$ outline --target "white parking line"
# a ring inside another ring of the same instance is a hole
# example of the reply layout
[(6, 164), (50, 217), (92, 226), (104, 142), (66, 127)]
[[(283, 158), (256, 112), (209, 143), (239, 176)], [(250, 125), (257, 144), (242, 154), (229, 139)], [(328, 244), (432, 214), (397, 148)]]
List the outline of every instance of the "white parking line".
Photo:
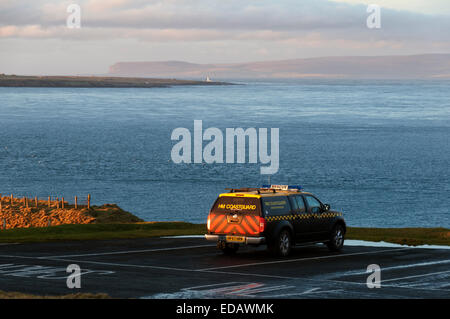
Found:
[[(46, 279), (67, 279), (67, 267), (55, 266), (32, 265), (16, 264), (0, 264), (0, 276), (7, 276), (27, 278)], [(113, 271), (93, 270), (85, 268), (81, 270), (80, 276), (94, 273), (98, 275), (104, 275), (116, 273)]]
[(161, 266), (145, 265), (130, 264), (114, 263), (103, 262), (93, 261), (75, 260), (71, 259), (65, 259), (48, 257), (48, 258), (39, 257), (38, 259), (44, 260), (59, 261), (74, 263), (81, 263), (79, 264), (85, 263), (90, 264), (107, 266), (126, 267), (140, 268), (151, 269), (165, 270), (176, 271), (195, 272), (196, 270), (189, 269), (183, 268), (177, 268)]
[(312, 294), (319, 294), (338, 293), (342, 293), (346, 291), (343, 289), (323, 290), (323, 291), (318, 288), (313, 288), (306, 291), (297, 293), (280, 294), (276, 295), (270, 295), (266, 297), (271, 298), (283, 298), (295, 296), (300, 296)]
[(396, 278), (390, 279), (384, 279), (383, 282), (397, 281), (406, 279), (415, 278), (424, 277), (429, 276), (442, 274), (446, 273), (450, 273), (450, 270), (446, 271), (445, 271), (430, 273), (422, 274), (418, 275), (414, 275), (403, 277)]
[(229, 282), (227, 283), (221, 283), (217, 284), (200, 286), (196, 287), (191, 287), (180, 289), (183, 291), (190, 292), (194, 292), (201, 293), (207, 295), (227, 295), (252, 297), (261, 296), (266, 293), (277, 291), (279, 293), (280, 290), (287, 290), (291, 291), (297, 287), (295, 286), (282, 284), (282, 285), (262, 283), (260, 282)]
[[(357, 282), (340, 280), (332, 279), (324, 279), (312, 277), (289, 277), (285, 276), (269, 275), (253, 273), (230, 272), (224, 271), (199, 271), (210, 273), (222, 274), (234, 276), (234, 275), (245, 276), (249, 276), (267, 278), (292, 280), (296, 280), (313, 282), (316, 284), (325, 284), (323, 283), (344, 285), (359, 287), (366, 287), (368, 283), (364, 282)], [(390, 285), (382, 284), (382, 288), (383, 287), (397, 288), (410, 290), (435, 291), (439, 291), (448, 292), (449, 290), (438, 289), (434, 288), (422, 288), (405, 286), (397, 285)]]
[(250, 276), (266, 278), (282, 279), (295, 280), (299, 279), (310, 280), (309, 278), (290, 277), (286, 276), (274, 275), (260, 274), (248, 272), (249, 273), (236, 272), (232, 272), (209, 270), (196, 270), (194, 271), (200, 272), (217, 274), (221, 274), (234, 276), (235, 275), (246, 276)]
[[(385, 267), (382, 267), (382, 272), (386, 272), (386, 271), (403, 269), (421, 267), (432, 266), (450, 263), (450, 259), (445, 259), (447, 260), (440, 260), (436, 261), (424, 262), (412, 264), (401, 265)], [(340, 273), (336, 273), (336, 277), (344, 277), (349, 276), (366, 275), (367, 271), (363, 270), (365, 271), (352, 271)]]
[(169, 251), (176, 250), (191, 249), (198, 248), (213, 247), (216, 245), (197, 245), (193, 246), (184, 246), (180, 247), (162, 248), (154, 249), (136, 250), (122, 251), (108, 252), (100, 253), (78, 254), (68, 255), (50, 256), (46, 256), (36, 257), (41, 259), (52, 258), (64, 258), (79, 257), (98, 256), (113, 255), (126, 254), (141, 253), (150, 252)]
[(144, 265), (129, 264), (113, 263), (104, 262), (90, 261), (86, 261), (70, 259), (63, 259), (59, 257), (58, 258), (49, 256), (50, 257), (35, 257), (29, 256), (7, 255), (0, 255), (0, 258), (16, 258), (23, 259), (44, 260), (62, 262), (79, 263), (83, 263), (103, 265), (108, 266), (129, 267), (142, 268), (155, 269), (166, 270), (181, 271), (185, 271), (196, 272), (196, 270), (189, 269), (183, 268), (176, 268), (160, 266)]
[(39, 257), (33, 256), (29, 256), (13, 255), (0, 255), (0, 258), (11, 258), (28, 259), (39, 259)]
[(227, 272), (225, 271), (203, 270), (199, 270), (183, 268), (177, 268), (160, 266), (144, 265), (129, 264), (101, 262), (95, 261), (84, 260), (64, 259), (60, 257), (50, 257), (52, 256), (44, 257), (21, 256), (15, 255), (0, 255), (0, 258), (9, 258), (30, 259), (34, 259), (56, 261), (62, 262), (79, 263), (95, 264), (107, 266), (127, 267), (138, 268), (154, 269), (174, 271), (191, 272), (199, 272), (232, 275), (252, 276), (269, 278), (282, 279), (300, 279), (295, 277), (280, 276), (276, 275), (269, 275), (250, 273)]
[(317, 260), (333, 258), (337, 258), (344, 257), (361, 255), (374, 254), (387, 252), (408, 250), (413, 248), (402, 248), (383, 250), (368, 251), (364, 252), (335, 255), (332, 255), (315, 257), (303, 258), (293, 259), (281, 260), (266, 262), (262, 262), (242, 264), (219, 267), (217, 267), (198, 269), (201, 271), (217, 270), (224, 269), (244, 267), (255, 266), (274, 264), (283, 263), (297, 262), (304, 261)]
[[(430, 291), (439, 291), (445, 293), (449, 293), (450, 291), (450, 290), (447, 289), (435, 288), (428, 287), (424, 288), (410, 286), (410, 285), (406, 286), (403, 284), (386, 284), (383, 282), (387, 280), (382, 280), (381, 285), (382, 288), (392, 288), (407, 289), (411, 290)], [(358, 286), (363, 287), (367, 287), (367, 283), (365, 282), (357, 282), (341, 280), (333, 279), (306, 279), (309, 280), (314, 280), (318, 282), (325, 282), (348, 285), (352, 285), (356, 287)]]
[(94, 264), (106, 266), (128, 267), (139, 268), (153, 269), (175, 271), (204, 273), (208, 273), (230, 275), (252, 276), (259, 277), (271, 278), (280, 279), (301, 279), (301, 278), (282, 276), (274, 275), (270, 275), (251, 273), (228, 272), (224, 271), (204, 270), (200, 270), (184, 268), (178, 268), (161, 266), (145, 265), (114, 263), (105, 262), (78, 260), (68, 259), (54, 258), (50, 258), (52, 257), (46, 258), (40, 257), (37, 259), (42, 259), (75, 263), (80, 263)]
[[(97, 265), (122, 267), (139, 268), (186, 272), (195, 273), (211, 273), (236, 276), (257, 277), (264, 278), (296, 280), (315, 282), (316, 284), (325, 283), (335, 283), (344, 284), (352, 286), (365, 286), (366, 282), (354, 282), (338, 280), (300, 277), (293, 277), (274, 275), (270, 275), (253, 273), (231, 272), (215, 270), (199, 270), (183, 268), (176, 268), (160, 266), (144, 265), (128, 264), (88, 261), (47, 257), (18, 256), (12, 255), (0, 255), (0, 257), (17, 258), (47, 260), (61, 262), (80, 263), (80, 264), (84, 263)], [(309, 258), (281, 261), (276, 262), (285, 262), (327, 258), (369, 254), (376, 253), (402, 250), (404, 249), (394, 249), (392, 250), (386, 250), (371, 252), (367, 252), (339, 255)], [(404, 289), (408, 289), (428, 291), (440, 291), (447, 292), (450, 290), (445, 290), (433, 288), (422, 288), (397, 285), (389, 285), (383, 284), (383, 287), (388, 287)], [(406, 279), (410, 277), (419, 277), (417, 276), (410, 276), (408, 277), (392, 279), (397, 280)], [(434, 275), (430, 272), (430, 274), (418, 275), (421, 276)], [(437, 273), (436, 274), (446, 273), (450, 271)], [(265, 263), (254, 263), (257, 264), (267, 264)], [(275, 262), (267, 262), (271, 264)], [(383, 280), (387, 282), (391, 280)], [(332, 292), (333, 290), (328, 291)]]

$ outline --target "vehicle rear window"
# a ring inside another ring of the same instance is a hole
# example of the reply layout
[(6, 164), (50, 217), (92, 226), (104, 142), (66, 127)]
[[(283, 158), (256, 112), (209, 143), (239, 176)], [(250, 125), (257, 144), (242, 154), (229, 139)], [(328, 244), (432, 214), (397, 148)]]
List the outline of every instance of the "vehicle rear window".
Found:
[(241, 212), (251, 214), (259, 214), (260, 210), (260, 202), (258, 198), (246, 197), (237, 197), (223, 196), (218, 198), (213, 207), (211, 212), (220, 213), (224, 213)]
[(290, 212), (290, 205), (287, 196), (277, 196), (273, 197), (270, 197), (262, 198), (263, 207), (263, 211), (265, 216), (278, 215), (282, 215), (289, 214)]

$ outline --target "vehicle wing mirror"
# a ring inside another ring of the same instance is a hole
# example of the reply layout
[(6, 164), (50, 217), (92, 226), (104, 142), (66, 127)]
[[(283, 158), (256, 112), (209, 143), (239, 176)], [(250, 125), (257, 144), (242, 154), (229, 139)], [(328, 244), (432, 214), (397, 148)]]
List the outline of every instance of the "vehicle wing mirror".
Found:
[(328, 204), (324, 204), (323, 209), (325, 211), (329, 211), (330, 209), (330, 205)]

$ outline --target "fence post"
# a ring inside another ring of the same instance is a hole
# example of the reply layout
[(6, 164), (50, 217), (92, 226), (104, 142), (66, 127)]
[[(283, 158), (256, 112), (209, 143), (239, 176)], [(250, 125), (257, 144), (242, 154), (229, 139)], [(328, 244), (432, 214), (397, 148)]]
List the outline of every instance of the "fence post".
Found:
[(60, 198), (56, 197), (56, 201), (57, 209), (59, 209), (59, 199)]
[(25, 197), (25, 204), (26, 208), (29, 208), (28, 199), (29, 198)]
[(87, 199), (87, 208), (90, 209), (90, 202), (91, 196), (92, 195), (88, 194)]
[(48, 208), (52, 207), (51, 206), (51, 196), (48, 196)]
[(13, 200), (14, 198), (12, 193), (10, 197), (11, 201), (11, 207), (13, 204)]
[(3, 218), (3, 223), (2, 227), (3, 225), (3, 230), (7, 229), (6, 228), (6, 220), (7, 219)]
[(62, 197), (61, 206), (62, 204), (62, 209), (64, 209), (64, 197)]
[(0, 197), (0, 213), (2, 213), (2, 201)]
[(37, 209), (38, 207), (38, 199), (36, 195), (35, 197), (35, 205)]
[(77, 209), (77, 196), (75, 196), (75, 209)]

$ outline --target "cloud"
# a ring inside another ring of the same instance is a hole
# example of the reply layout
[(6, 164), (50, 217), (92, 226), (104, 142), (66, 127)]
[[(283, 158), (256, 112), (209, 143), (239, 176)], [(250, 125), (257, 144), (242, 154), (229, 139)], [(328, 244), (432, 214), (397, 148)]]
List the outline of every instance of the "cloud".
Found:
[(447, 0), (388, 0), (333, 0), (331, 1), (353, 4), (363, 4), (367, 5), (375, 3), (383, 7), (388, 8), (404, 11), (408, 11), (425, 14), (440, 15), (445, 14), (450, 15), (450, 2)]
[(366, 26), (367, 13), (365, 4), (360, 4), (321, 0), (226, 0), (152, 0), (78, 0), (81, 7), (82, 29), (66, 29), (67, 7), (73, 1), (36, 0), (25, 5), (19, 1), (4, 0), (0, 4), (0, 38), (39, 38), (86, 41), (104, 39), (136, 39), (140, 41), (173, 42), (201, 42), (230, 40), (237, 41), (255, 41), (297, 43), (306, 43), (317, 46), (324, 45), (331, 41), (335, 43), (359, 43), (360, 48), (366, 46), (368, 42), (378, 45), (407, 45), (412, 42), (425, 44), (440, 43), (440, 47), (450, 46), (450, 21), (449, 16), (423, 14), (415, 12), (381, 8), (382, 28), (378, 30), (369, 30)]

